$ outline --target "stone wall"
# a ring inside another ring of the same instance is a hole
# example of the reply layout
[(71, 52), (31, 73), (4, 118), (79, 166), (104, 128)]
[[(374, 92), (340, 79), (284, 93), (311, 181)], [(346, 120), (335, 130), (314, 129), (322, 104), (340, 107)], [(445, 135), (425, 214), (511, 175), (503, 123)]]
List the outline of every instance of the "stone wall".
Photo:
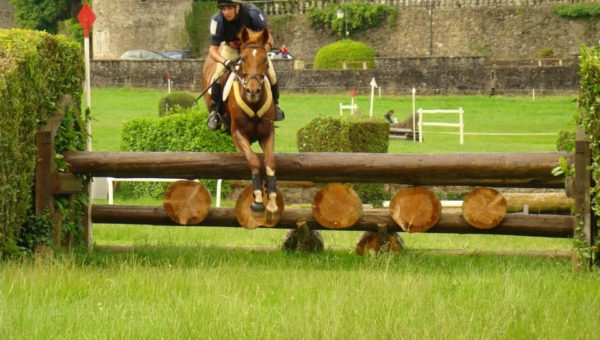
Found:
[[(294, 70), (292, 61), (275, 60), (274, 63), (282, 89), (295, 92), (340, 92), (355, 89), (365, 92), (370, 89), (369, 84), (373, 76), (386, 93), (392, 94), (409, 93), (412, 87), (416, 87), (420, 93), (504, 93), (521, 92), (535, 88), (538, 92), (576, 91), (578, 86), (577, 65), (575, 58), (562, 60), (561, 65), (554, 61), (551, 65), (533, 63), (516, 63), (512, 65), (505, 62), (489, 61), (480, 57), (467, 57), (463, 58), (381, 58), (376, 61), (376, 68), (371, 70)], [(173, 87), (194, 91), (199, 91), (201, 60), (172, 60), (137, 61), (115, 60), (94, 60), (91, 69), (93, 86), (129, 86), (163, 88), (167, 87), (167, 72), (173, 73)]]
[(162, 51), (167, 50), (177, 50), (187, 46), (187, 36), (184, 29), (185, 25), (184, 19), (185, 13), (191, 11), (191, 0), (121, 0), (115, 1), (95, 0), (92, 5), (97, 18), (93, 27), (93, 54), (95, 59), (117, 58), (124, 52), (128, 50), (141, 49)]
[(13, 9), (11, 3), (10, 5), (10, 0), (0, 0), (0, 28), (10, 28), (14, 26), (13, 21)]
[[(383, 24), (380, 28), (351, 34), (351, 38), (367, 43), (375, 48), (377, 55), (381, 57), (430, 57), (481, 56), (506, 59), (537, 58), (542, 53), (552, 52), (555, 56), (566, 57), (578, 54), (580, 44), (596, 44), (600, 38), (600, 19), (569, 19), (558, 17), (553, 13), (551, 5), (510, 7), (456, 8), (400, 8), (393, 28)], [(93, 5), (98, 18), (94, 27), (94, 57), (98, 59), (118, 57), (123, 51), (131, 49), (152, 49), (156, 50), (181, 49), (188, 47), (184, 24), (185, 13), (191, 9), (191, 0), (101, 0), (96, 0)], [(285, 44), (295, 57), (309, 61), (313, 59), (318, 49), (339, 39), (322, 28), (313, 29), (303, 14), (272, 17), (270, 21), (277, 45)]]
[[(458, 9), (435, 9), (431, 11), (421, 8), (400, 10), (394, 27), (383, 27), (353, 34), (350, 38), (364, 42), (374, 47), (377, 55), (381, 57), (426, 57), (482, 56), (503, 59), (538, 58), (543, 51), (551, 51), (556, 57), (568, 57), (578, 54), (580, 44), (596, 44), (600, 38), (600, 19), (568, 19), (559, 17), (554, 14), (551, 6), (535, 7)], [(318, 49), (327, 44), (334, 42), (338, 38), (322, 30), (311, 29), (307, 19), (302, 15), (291, 16), (288, 21), (275, 31), (277, 44), (285, 44), (293, 55), (298, 58), (312, 60)]]

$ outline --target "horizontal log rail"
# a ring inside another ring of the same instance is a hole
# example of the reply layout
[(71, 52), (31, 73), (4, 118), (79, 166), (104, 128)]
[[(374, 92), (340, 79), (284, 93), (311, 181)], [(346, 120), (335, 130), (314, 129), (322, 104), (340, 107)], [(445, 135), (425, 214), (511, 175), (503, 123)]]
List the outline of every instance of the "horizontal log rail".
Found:
[[(277, 171), (277, 178), (281, 180), (324, 182), (372, 182), (420, 185), (463, 185), (503, 187), (564, 188), (563, 178), (553, 176), (550, 171), (558, 165), (558, 159), (563, 156), (572, 164), (574, 155), (563, 152), (545, 152), (543, 153), (466, 153), (444, 154), (383, 154), (359, 153), (276, 153)], [(73, 173), (126, 178), (136, 178), (241, 179), (247, 178), (251, 175), (245, 160), (239, 153), (161, 152), (66, 152), (64, 158)]]
[[(574, 216), (545, 215), (508, 214), (502, 223), (492, 229), (477, 229), (468, 225), (459, 213), (442, 213), (440, 220), (428, 233), (486, 234), (532, 236), (567, 238), (572, 237), (575, 220)], [(92, 210), (92, 222), (99, 223), (136, 224), (171, 226), (178, 226), (167, 215), (162, 206), (93, 205)], [(367, 209), (355, 226), (343, 230), (366, 231), (379, 231), (378, 227), (382, 225), (388, 225), (388, 231), (401, 231), (390, 216), (388, 210), (382, 209)], [(295, 229), (298, 221), (306, 221), (308, 228), (316, 230), (329, 230), (318, 224), (309, 209), (286, 209), (283, 213), (279, 222), (274, 228), (287, 229)], [(198, 227), (239, 227), (235, 214), (234, 208), (212, 208), (204, 221)]]

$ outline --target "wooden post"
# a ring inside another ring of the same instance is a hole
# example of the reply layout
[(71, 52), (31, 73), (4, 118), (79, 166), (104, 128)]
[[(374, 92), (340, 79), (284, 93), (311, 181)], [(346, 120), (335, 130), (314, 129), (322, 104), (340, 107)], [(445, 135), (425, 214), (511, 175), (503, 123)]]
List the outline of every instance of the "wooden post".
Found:
[[(577, 216), (577, 222), (574, 233), (575, 237), (583, 237), (585, 245), (589, 250), (593, 246), (594, 236), (593, 213), (591, 207), (591, 199), (590, 195), (591, 181), (591, 172), (589, 168), (591, 157), (590, 142), (587, 136), (583, 130), (577, 129), (576, 133), (575, 154), (575, 174), (574, 187), (575, 201)], [(592, 264), (592, 254), (590, 253), (589, 261), (586, 265), (591, 268)]]
[(55, 174), (56, 169), (55, 162), (55, 148), (54, 139), (65, 114), (67, 106), (72, 104), (71, 96), (62, 96), (57, 112), (37, 133), (35, 138), (37, 150), (36, 155), (37, 162), (35, 172), (35, 214), (39, 215), (46, 211), (51, 215), (54, 221), (55, 225), (53, 232), (53, 240), (59, 246), (62, 242), (62, 216), (58, 213), (54, 214), (54, 193), (57, 180)]

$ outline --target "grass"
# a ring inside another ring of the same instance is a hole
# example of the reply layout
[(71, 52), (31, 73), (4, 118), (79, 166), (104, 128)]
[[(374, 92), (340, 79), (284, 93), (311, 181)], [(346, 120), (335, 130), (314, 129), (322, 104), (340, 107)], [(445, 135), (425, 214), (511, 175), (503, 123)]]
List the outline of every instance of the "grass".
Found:
[[(488, 339), (527, 338), (596, 339), (600, 325), (600, 277), (599, 273), (572, 274), (570, 260), (563, 257), (472, 255), (461, 256), (432, 252), (425, 249), (502, 250), (569, 250), (573, 240), (526, 237), (478, 235), (402, 234), (408, 250), (400, 254), (358, 258), (352, 251), (360, 232), (323, 231), (327, 251), (319, 254), (298, 254), (279, 251), (284, 231), (263, 229), (125, 226), (95, 224), (93, 237), (98, 244), (133, 245), (135, 250), (119, 251), (109, 248), (97, 248), (92, 252), (79, 251), (50, 258), (40, 257), (0, 262), (0, 337), (9, 339), (88, 338), (123, 338), (364, 339), (483, 338)], [(418, 99), (418, 108), (465, 108), (466, 132), (556, 132), (567, 127), (574, 111), (572, 97), (538, 97), (534, 103), (527, 97), (427, 97)], [(94, 149), (100, 151), (119, 151), (120, 126), (127, 118), (156, 116), (158, 99), (165, 93), (148, 90), (116, 89), (96, 89), (93, 96), (94, 132)], [(444, 134), (426, 130), (424, 144), (392, 140), (389, 152), (426, 152), (553, 151), (555, 136), (465, 136), (465, 145), (460, 146), (456, 135)], [(338, 101), (348, 102), (347, 96), (303, 95), (284, 95), (281, 101), (288, 117), (277, 129), (277, 152), (296, 152), (295, 131), (319, 114), (337, 114)], [(411, 111), (410, 97), (379, 98), (374, 108), (381, 115), (392, 107), (401, 119)], [(159, 205), (159, 201), (152, 199), (125, 200), (117, 195), (116, 204)], [(358, 105), (364, 110), (368, 105), (367, 97), (358, 97)], [(273, 250), (250, 250), (247, 246), (268, 248)]]
[(104, 250), (49, 259), (5, 263), (0, 268), (0, 331), (6, 338), (147, 338), (340, 339), (367, 339), (480, 338), (491, 339), (524, 338), (587, 339), (597, 334), (600, 312), (599, 275), (571, 275), (569, 261), (549, 258), (532, 258), (485, 256), (451, 256), (408, 251), (400, 256), (358, 257), (346, 252), (333, 251), (312, 255), (202, 247), (163, 247), (157, 248), (142, 247), (133, 252), (121, 253)]

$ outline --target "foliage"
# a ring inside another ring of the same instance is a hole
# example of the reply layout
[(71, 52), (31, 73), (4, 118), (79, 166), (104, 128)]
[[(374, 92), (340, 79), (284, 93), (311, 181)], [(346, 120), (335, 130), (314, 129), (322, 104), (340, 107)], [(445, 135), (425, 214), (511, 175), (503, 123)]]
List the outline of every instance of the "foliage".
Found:
[[(84, 133), (78, 129), (83, 123), (79, 113), (83, 76), (83, 62), (80, 45), (63, 36), (55, 36), (42, 32), (12, 29), (14, 30), (0, 30), (0, 129), (2, 133), (0, 141), (0, 254), (12, 253), (17, 240), (31, 240), (33, 236), (27, 234), (35, 228), (28, 225), (31, 220), (30, 213), (33, 209), (32, 184), (34, 180), (36, 159), (35, 134), (56, 111), (59, 100), (63, 94), (70, 94), (74, 101), (72, 109), (68, 111), (56, 137), (57, 171), (64, 171), (64, 163), (60, 162), (60, 152), (69, 149), (80, 149)], [(63, 224), (69, 224), (74, 218), (73, 214), (65, 214)], [(44, 232), (36, 230), (36, 235)], [(34, 224), (39, 227), (43, 224)]]
[[(600, 46), (588, 48), (582, 46), (579, 62), (580, 90), (578, 100), (578, 104), (580, 116), (578, 123), (588, 136), (590, 140), (590, 145), (592, 156), (592, 176), (595, 186), (592, 190), (592, 208), (596, 215), (600, 217), (600, 84)], [(597, 235), (596, 241), (597, 253), (600, 247), (600, 235)]]
[(77, 19), (66, 19), (68, 20), (59, 21), (57, 25), (57, 30), (58, 34), (62, 34), (72, 38), (76, 41), (82, 44), (84, 39), (83, 33), (83, 29), (81, 25)]
[(313, 69), (342, 69), (343, 63), (346, 61), (349, 68), (362, 69), (362, 62), (367, 62), (367, 66), (370, 68), (374, 68), (374, 59), (375, 53), (373, 48), (364, 43), (347, 39), (344, 39), (325, 46), (319, 49), (315, 57), (313, 65)]
[[(353, 4), (347, 4), (339, 5), (331, 4), (323, 8), (314, 7), (309, 10), (308, 14), (308, 18), (313, 28), (326, 28), (336, 33), (340, 37), (351, 34), (356, 31), (362, 31), (379, 26), (385, 21), (389, 25), (394, 25), (397, 12), (397, 8), (386, 5), (359, 3)], [(344, 18), (337, 18), (337, 10), (341, 10), (344, 14)], [(348, 31), (346, 34), (346, 27)]]
[(597, 17), (600, 16), (600, 4), (596, 3), (581, 3), (577, 4), (567, 4), (557, 5), (552, 8), (555, 14), (562, 17), (575, 18)]
[(77, 7), (83, 1), (77, 0), (10, 0), (14, 8), (14, 17), (16, 22), (23, 28), (39, 30), (44, 30), (50, 33), (57, 33), (57, 23), (62, 20), (75, 17), (77, 13), (72, 13), (72, 8)]
[[(298, 151), (303, 152), (360, 152), (383, 153), (387, 152), (389, 141), (389, 123), (383, 119), (372, 119), (356, 115), (354, 116), (330, 117), (316, 118), (297, 132)], [(359, 195), (364, 203), (370, 203), (376, 206), (381, 206), (383, 200), (389, 199), (389, 195), (380, 183), (353, 183), (352, 187)]]
[[(125, 122), (122, 131), (122, 143), (121, 150), (126, 151), (174, 151), (197, 152), (236, 152), (235, 148), (230, 137), (226, 134), (213, 131), (208, 129), (205, 123), (208, 116), (195, 107), (190, 109), (180, 109), (177, 114), (151, 119), (134, 119)], [(162, 197), (165, 187), (169, 184), (137, 183), (128, 187), (133, 188), (133, 194), (138, 197), (142, 196)], [(213, 192), (216, 186), (216, 180), (204, 181), (208, 189)], [(224, 193), (229, 189), (223, 188)]]
[(210, 37), (210, 33), (208, 29), (211, 18), (211, 14), (217, 12), (216, 2), (208, 0), (204, 1), (195, 0), (192, 4), (192, 10), (185, 15), (185, 26), (188, 38), (192, 51), (192, 57), (200, 57), (202, 50), (207, 43)]
[(167, 115), (178, 111), (178, 109), (188, 109), (192, 107), (196, 102), (194, 96), (186, 92), (173, 92), (163, 97), (159, 102), (158, 108), (159, 116)]
[(567, 131), (561, 130), (563, 131), (559, 131), (559, 135), (556, 142), (556, 146), (558, 151), (574, 152), (575, 148), (575, 132), (573, 131)]
[(542, 48), (539, 52), (539, 57), (542, 58), (551, 58), (555, 57), (553, 49), (546, 47), (544, 48)]

